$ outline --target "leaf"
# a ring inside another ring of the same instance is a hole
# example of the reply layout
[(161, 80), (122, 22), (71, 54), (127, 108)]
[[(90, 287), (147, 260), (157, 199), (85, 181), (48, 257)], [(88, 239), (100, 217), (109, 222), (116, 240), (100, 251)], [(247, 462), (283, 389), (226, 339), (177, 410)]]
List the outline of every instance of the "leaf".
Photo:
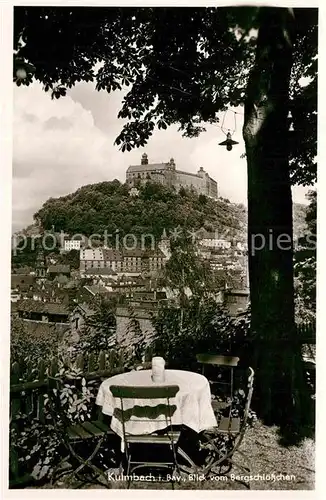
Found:
[(39, 477), (40, 472), (41, 468), (39, 464), (38, 464), (36, 465), (35, 465), (32, 471), (31, 475), (36, 479)]
[(44, 477), (48, 472), (50, 468), (50, 467), (46, 465), (42, 467), (40, 471), (39, 476), (40, 479)]

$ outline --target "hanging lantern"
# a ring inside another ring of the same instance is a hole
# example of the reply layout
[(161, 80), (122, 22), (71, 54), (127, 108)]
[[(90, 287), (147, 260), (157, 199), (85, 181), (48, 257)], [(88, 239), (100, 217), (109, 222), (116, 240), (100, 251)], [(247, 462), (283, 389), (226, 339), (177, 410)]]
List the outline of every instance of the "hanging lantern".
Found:
[(26, 78), (27, 74), (25, 68), (18, 68), (16, 72), (16, 74), (17, 78), (21, 80)]
[(222, 132), (226, 135), (226, 140), (220, 143), (219, 144), (219, 145), (224, 146), (226, 146), (227, 151), (231, 151), (233, 147), (233, 145), (238, 144), (240, 144), (238, 142), (233, 140), (232, 137), (233, 134), (236, 130), (236, 112), (232, 111), (234, 114), (234, 128), (231, 133), (230, 128), (226, 131), (223, 126), (225, 118), (227, 111), (226, 111), (224, 115), (222, 124), (221, 128)]
[(14, 73), (17, 80), (20, 81), (26, 79), (28, 75), (34, 74), (36, 70), (35, 66), (32, 64), (27, 62), (23, 59), (19, 57), (14, 59)]
[(238, 142), (233, 140), (230, 131), (229, 133), (228, 131), (226, 140), (220, 143), (219, 144), (219, 145), (224, 146), (226, 146), (226, 149), (229, 151), (231, 151), (233, 147), (233, 145), (238, 144), (239, 144)]

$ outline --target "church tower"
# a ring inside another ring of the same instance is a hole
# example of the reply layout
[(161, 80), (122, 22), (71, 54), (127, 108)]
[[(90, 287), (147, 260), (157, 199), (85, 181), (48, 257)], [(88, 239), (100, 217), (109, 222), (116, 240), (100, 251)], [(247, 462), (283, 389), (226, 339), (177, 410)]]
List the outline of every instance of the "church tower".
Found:
[(176, 182), (176, 166), (175, 162), (173, 158), (171, 158), (169, 162), (166, 165), (165, 177), (166, 179), (166, 184), (168, 187), (172, 187), (175, 186)]
[(46, 276), (47, 269), (44, 252), (43, 250), (40, 250), (37, 255), (35, 269), (37, 278), (45, 278)]
[(164, 229), (162, 234), (160, 242), (159, 241), (158, 247), (163, 253), (167, 259), (169, 259), (171, 255), (171, 250), (170, 241), (168, 237), (165, 229)]

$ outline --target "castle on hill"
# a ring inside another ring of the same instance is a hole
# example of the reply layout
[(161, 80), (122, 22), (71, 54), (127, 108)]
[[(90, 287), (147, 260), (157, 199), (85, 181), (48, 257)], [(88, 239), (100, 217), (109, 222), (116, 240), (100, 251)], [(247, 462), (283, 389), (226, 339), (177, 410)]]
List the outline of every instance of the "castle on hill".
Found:
[(147, 154), (143, 153), (140, 165), (132, 165), (128, 167), (126, 174), (126, 182), (131, 187), (137, 186), (138, 182), (143, 183), (148, 181), (160, 183), (169, 187), (174, 187), (178, 192), (181, 188), (194, 189), (198, 194), (202, 194), (212, 198), (217, 199), (218, 195), (218, 191), (217, 182), (211, 178), (205, 170), (201, 166), (196, 174), (183, 171), (176, 169), (176, 165), (174, 160), (172, 157), (168, 163), (149, 163)]

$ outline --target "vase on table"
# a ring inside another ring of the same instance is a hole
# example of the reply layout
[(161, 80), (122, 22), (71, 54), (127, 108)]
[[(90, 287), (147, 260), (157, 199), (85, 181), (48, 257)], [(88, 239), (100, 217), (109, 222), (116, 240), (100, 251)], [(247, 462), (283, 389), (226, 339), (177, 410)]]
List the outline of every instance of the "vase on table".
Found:
[(151, 377), (153, 382), (159, 383), (163, 383), (165, 380), (165, 360), (161, 357), (153, 357), (152, 360), (152, 373)]

